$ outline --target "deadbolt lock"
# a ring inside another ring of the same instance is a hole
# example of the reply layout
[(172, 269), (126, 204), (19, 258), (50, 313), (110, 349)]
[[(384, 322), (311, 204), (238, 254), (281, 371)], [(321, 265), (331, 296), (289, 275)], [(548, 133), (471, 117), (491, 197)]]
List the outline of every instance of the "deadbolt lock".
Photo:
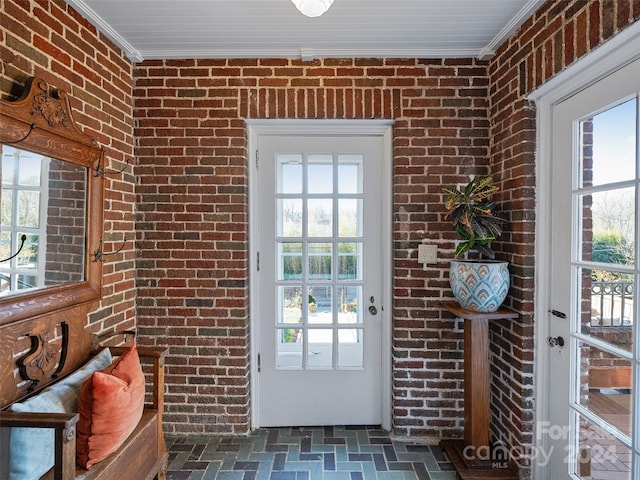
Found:
[(556, 347), (554, 346), (562, 347), (565, 345), (565, 341), (563, 337), (562, 336), (554, 337), (549, 336), (547, 339), (547, 342), (550, 347)]

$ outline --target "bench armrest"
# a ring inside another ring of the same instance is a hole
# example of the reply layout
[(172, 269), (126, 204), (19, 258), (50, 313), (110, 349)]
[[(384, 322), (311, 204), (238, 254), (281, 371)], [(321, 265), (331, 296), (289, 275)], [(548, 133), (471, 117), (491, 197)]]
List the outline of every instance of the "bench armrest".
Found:
[[(152, 403), (151, 408), (158, 410), (161, 419), (164, 408), (164, 373), (165, 359), (168, 353), (168, 348), (164, 347), (155, 347), (137, 346), (138, 354), (141, 359), (151, 359), (152, 363), (152, 371), (153, 375), (152, 382)], [(131, 347), (109, 347), (113, 355), (117, 356), (125, 353)]]
[(14, 427), (47, 428), (54, 429), (55, 448), (54, 467), (54, 480), (75, 480), (76, 450), (76, 424), (79, 419), (79, 414), (55, 413), (21, 412), (0, 411), (0, 424), (4, 427)]
[(20, 427), (43, 428), (67, 429), (75, 426), (79, 419), (78, 413), (56, 413), (24, 412), (0, 411), (0, 424), (4, 427)]

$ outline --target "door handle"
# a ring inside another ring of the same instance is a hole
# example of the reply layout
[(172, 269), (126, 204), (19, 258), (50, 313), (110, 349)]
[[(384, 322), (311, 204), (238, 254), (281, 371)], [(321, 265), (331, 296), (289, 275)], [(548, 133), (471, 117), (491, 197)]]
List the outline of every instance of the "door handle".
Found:
[(374, 296), (370, 296), (370, 304), (371, 304), (368, 309), (370, 314), (374, 316), (377, 315), (377, 308), (373, 305), (375, 301), (375, 297)]
[(565, 341), (563, 337), (562, 336), (554, 337), (550, 336), (547, 338), (547, 342), (550, 347), (556, 347), (554, 346), (562, 347), (565, 345)]
[(554, 316), (564, 319), (566, 318), (566, 314), (557, 310), (553, 309), (548, 311)]

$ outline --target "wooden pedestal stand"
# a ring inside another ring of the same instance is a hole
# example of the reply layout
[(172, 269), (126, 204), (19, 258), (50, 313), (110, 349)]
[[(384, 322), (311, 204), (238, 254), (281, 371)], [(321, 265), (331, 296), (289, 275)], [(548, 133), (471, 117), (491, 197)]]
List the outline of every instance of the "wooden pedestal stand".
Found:
[(455, 301), (442, 301), (441, 305), (458, 318), (464, 318), (464, 440), (442, 440), (441, 446), (451, 459), (459, 478), (463, 480), (469, 479), (480, 480), (497, 478), (518, 480), (518, 476), (508, 465), (508, 459), (494, 459), (488, 450), (490, 413), (489, 408), (490, 386), (489, 347), (489, 319), (514, 319), (518, 317), (517, 313), (509, 309), (502, 307), (495, 312), (487, 313), (470, 311), (463, 308)]

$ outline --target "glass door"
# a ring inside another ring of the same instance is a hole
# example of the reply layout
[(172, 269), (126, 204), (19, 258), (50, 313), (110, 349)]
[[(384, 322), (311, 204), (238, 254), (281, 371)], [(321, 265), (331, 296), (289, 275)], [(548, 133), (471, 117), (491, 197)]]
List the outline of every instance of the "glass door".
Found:
[(638, 217), (640, 210), (640, 181), (638, 166), (638, 101), (640, 62), (635, 63), (555, 106), (553, 154), (554, 164), (552, 266), (549, 351), (550, 359), (550, 422), (538, 426), (539, 434), (549, 437), (550, 478), (629, 480), (640, 478), (639, 432), (634, 418), (638, 403), (636, 391), (639, 358), (637, 345), (638, 305), (635, 299), (640, 273), (638, 249)]
[(254, 324), (259, 330), (259, 405), (261, 426), (348, 424), (381, 424), (382, 306), (381, 195), (381, 178), (382, 141), (381, 137), (298, 137), (268, 136), (259, 138), (258, 197), (259, 246), (258, 287), (259, 311), (254, 313)]

